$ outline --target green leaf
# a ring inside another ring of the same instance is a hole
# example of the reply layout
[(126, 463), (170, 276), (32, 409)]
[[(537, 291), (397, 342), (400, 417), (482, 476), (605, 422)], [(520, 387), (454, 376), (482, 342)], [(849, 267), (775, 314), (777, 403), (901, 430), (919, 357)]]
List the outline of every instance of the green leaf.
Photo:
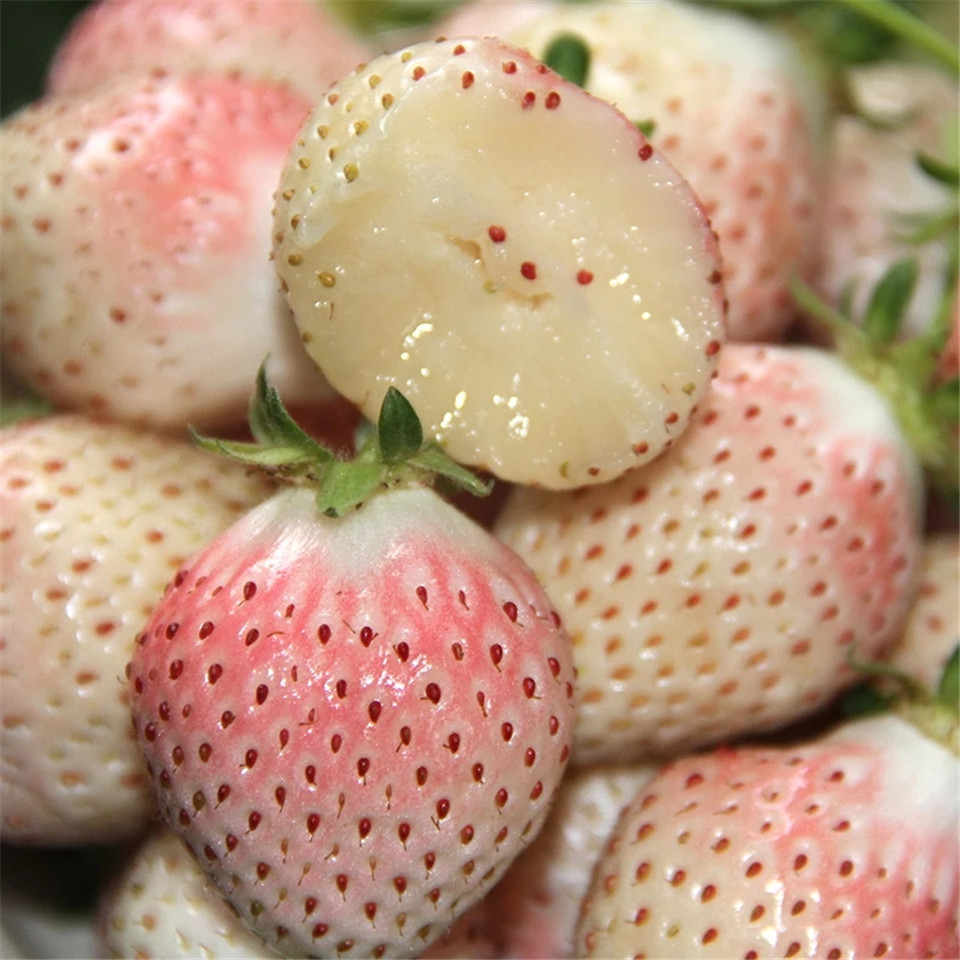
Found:
[(916, 155), (916, 160), (921, 169), (930, 177), (948, 187), (956, 189), (960, 186), (960, 171), (957, 164), (944, 161), (923, 152)]
[(906, 308), (915, 289), (919, 270), (916, 259), (910, 258), (895, 262), (879, 281), (873, 291), (863, 319), (863, 327), (870, 341), (875, 344), (888, 344), (895, 339), (901, 327)]
[(305, 460), (311, 460), (317, 464), (335, 460), (333, 452), (309, 436), (296, 422), (288, 412), (277, 390), (268, 383), (266, 372), (266, 360), (258, 368), (255, 391), (251, 401), (248, 418), (251, 431), (258, 442), (265, 445), (277, 445), (299, 448)]
[(403, 394), (395, 387), (391, 386), (385, 395), (378, 418), (379, 445), (382, 458), (386, 461), (397, 461), (407, 459), (418, 451), (423, 444), (423, 433), (421, 423), (413, 407)]
[(368, 463), (336, 461), (328, 465), (324, 473), (323, 482), (317, 492), (316, 501), (318, 509), (326, 516), (338, 517), (356, 508), (366, 500), (384, 483), (387, 473), (386, 467), (381, 463), (372, 462)]
[(565, 79), (581, 87), (585, 86), (590, 66), (590, 51), (584, 40), (575, 34), (567, 33), (560, 33), (551, 40), (546, 49), (543, 60), (546, 65)]
[(199, 447), (210, 452), (227, 456), (237, 461), (267, 469), (294, 466), (308, 466), (312, 461), (305, 456), (301, 448), (289, 446), (265, 446), (257, 442), (231, 441), (202, 436), (193, 429), (189, 428), (190, 437)]
[(22, 421), (40, 418), (51, 415), (54, 411), (54, 406), (44, 399), (30, 397), (6, 401), (0, 406), (0, 428), (11, 426)]
[(955, 648), (944, 669), (937, 688), (936, 697), (938, 703), (948, 709), (955, 712), (960, 710), (960, 643)]
[(940, 385), (931, 395), (930, 402), (935, 416), (953, 424), (960, 422), (960, 379), (954, 378)]
[(426, 444), (412, 461), (416, 466), (437, 476), (441, 476), (454, 483), (457, 487), (477, 496), (487, 496), (492, 490), (494, 485), (492, 481), (484, 481), (471, 471), (454, 461), (436, 444)]
[(647, 120), (636, 121), (635, 125), (640, 132), (647, 138), (653, 137), (656, 127), (656, 121), (653, 119), (645, 119)]
[(843, 694), (840, 704), (843, 715), (849, 718), (859, 718), (885, 712), (891, 709), (894, 702), (894, 698), (879, 691), (869, 683), (861, 683), (851, 688)]

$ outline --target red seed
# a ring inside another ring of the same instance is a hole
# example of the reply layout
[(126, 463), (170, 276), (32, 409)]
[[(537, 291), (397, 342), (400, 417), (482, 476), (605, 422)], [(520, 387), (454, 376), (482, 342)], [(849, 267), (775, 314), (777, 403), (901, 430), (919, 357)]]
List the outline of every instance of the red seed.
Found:
[(520, 267), (520, 273), (525, 279), (532, 280), (536, 279), (537, 273), (536, 263), (530, 261), (524, 261)]

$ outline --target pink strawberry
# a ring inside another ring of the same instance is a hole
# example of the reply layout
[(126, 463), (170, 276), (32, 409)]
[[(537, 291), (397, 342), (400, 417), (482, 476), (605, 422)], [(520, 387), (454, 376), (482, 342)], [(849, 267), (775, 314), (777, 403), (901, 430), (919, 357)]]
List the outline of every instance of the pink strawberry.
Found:
[(601, 482), (656, 456), (682, 433), (709, 380), (723, 336), (723, 290), (714, 237), (690, 188), (626, 117), (517, 49), (489, 39), (416, 44), (375, 60), (337, 83), (308, 118), (281, 174), (275, 213), (274, 259), (307, 350), (334, 386), (372, 418), (389, 386), (396, 386), (414, 402), (429, 434), (456, 460), (508, 480), (554, 488)]
[[(824, 196), (823, 255), (815, 286), (832, 304), (848, 298), (853, 316), (861, 315), (874, 288), (893, 263), (907, 257), (916, 259), (920, 267), (916, 287), (906, 308), (902, 330), (909, 336), (928, 330), (954, 286), (944, 286), (956, 230), (956, 193), (924, 171), (918, 162), (918, 153), (941, 158), (957, 147), (948, 145), (952, 121), (954, 142), (959, 93), (954, 76), (930, 66), (894, 61), (861, 66), (850, 72), (850, 92), (855, 113), (838, 116), (831, 135), (829, 173)], [(925, 242), (911, 242), (910, 237), (942, 218), (944, 227)]]
[(588, 62), (582, 85), (592, 93), (614, 104), (632, 120), (651, 127), (650, 140), (686, 178), (701, 200), (719, 237), (729, 309), (728, 332), (733, 341), (781, 340), (795, 314), (788, 284), (792, 273), (809, 278), (816, 264), (820, 239), (818, 217), (823, 160), (819, 143), (825, 126), (826, 102), (818, 78), (785, 34), (734, 13), (668, 0), (627, 3), (614, 0), (581, 4), (535, 0), (505, 4), (480, 0), (459, 7), (434, 29), (449, 37), (494, 34), (548, 60), (555, 39), (572, 36), (583, 43)]
[(284, 156), (308, 108), (308, 101), (280, 86), (225, 77), (195, 76), (165, 79), (123, 78), (85, 95), (49, 98), (16, 114), (3, 124), (2, 201), (3, 205), (2, 342), (5, 363), (33, 389), (62, 407), (87, 409), (119, 419), (169, 428), (243, 420), (256, 368), (268, 353), (274, 377), (294, 401), (328, 397), (331, 391), (303, 351), (269, 262), (271, 197)]
[(831, 354), (811, 348), (727, 344), (708, 398), (682, 440), (655, 462), (608, 484), (569, 493), (514, 489), (494, 527), (496, 533), (534, 569), (558, 609), (571, 636), (578, 675), (575, 762), (584, 763), (670, 753), (785, 724), (822, 707), (856, 676), (846, 661), (854, 648), (861, 659), (881, 657), (902, 629), (913, 594), (918, 560), (923, 496), (916, 461), (884, 399)]
[(137, 73), (161, 76), (171, 73), (209, 72), (230, 74), (287, 84), (311, 101), (319, 97), (330, 84), (371, 56), (366, 44), (349, 33), (320, 3), (308, 0), (175, 0), (102, 0), (89, 6), (72, 25), (49, 64), (47, 87), (49, 94), (86, 93), (120, 73)]
[(166, 817), (243, 920), (271, 946), (286, 955), (403, 956), (421, 952), (488, 890), (542, 825), (569, 754), (573, 688), (568, 639), (535, 577), (508, 549), (415, 479), (423, 466), (469, 478), (423, 438), (413, 411), (395, 392), (388, 393), (379, 427), (351, 464), (335, 461), (299, 436), (261, 378), (253, 431), (267, 448), (225, 444), (220, 449), (301, 477), (320, 477), (320, 504), (309, 484), (285, 490), (244, 517), (181, 570), (139, 637), (129, 669), (135, 725)]
[(5, 842), (50, 845), (100, 843), (137, 835), (155, 811), (143, 760), (130, 726), (128, 690), (121, 681), (137, 630), (157, 603), (169, 578), (185, 559), (272, 491), (268, 483), (187, 443), (75, 415), (62, 415), (5, 428), (0, 445), (0, 640), (3, 667), (0, 677), (0, 810), (0, 835)]
[(944, 742), (933, 739), (902, 717), (888, 715), (849, 722), (819, 739), (791, 745), (727, 748), (670, 762), (637, 796), (625, 812), (599, 864), (583, 907), (576, 940), (582, 957), (775, 958), (957, 957), (960, 872), (958, 857), (958, 768), (956, 731)]
[(105, 956), (171, 960), (175, 958), (243, 958), (247, 960), (270, 960), (279, 956), (243, 925), (218, 892), (210, 886), (204, 873), (179, 835), (169, 827), (164, 826), (147, 836), (108, 885), (99, 904), (98, 926)]

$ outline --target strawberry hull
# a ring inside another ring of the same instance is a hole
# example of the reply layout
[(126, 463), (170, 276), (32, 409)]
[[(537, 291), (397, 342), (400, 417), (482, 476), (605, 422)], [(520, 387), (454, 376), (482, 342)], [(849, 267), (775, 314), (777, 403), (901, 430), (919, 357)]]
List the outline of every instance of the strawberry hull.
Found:
[(248, 924), (285, 955), (408, 955), (420, 952), (493, 884), (513, 857), (538, 831), (566, 762), (572, 730), (572, 671), (565, 635), (537, 583), (517, 559), (430, 492), (410, 490), (376, 497), (353, 515), (337, 521), (318, 519), (311, 494), (300, 489), (276, 496), (178, 575), (163, 604), (141, 635), (130, 669), (135, 722), (165, 813)]

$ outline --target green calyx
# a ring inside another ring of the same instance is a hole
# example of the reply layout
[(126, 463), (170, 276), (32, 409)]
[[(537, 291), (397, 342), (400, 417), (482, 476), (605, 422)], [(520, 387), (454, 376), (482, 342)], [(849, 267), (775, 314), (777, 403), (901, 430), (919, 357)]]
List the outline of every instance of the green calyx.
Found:
[(268, 382), (264, 362), (259, 369), (249, 413), (249, 425), (254, 441), (233, 441), (201, 436), (191, 429), (191, 437), (201, 448), (256, 467), (281, 480), (315, 488), (318, 509), (327, 516), (338, 517), (356, 508), (380, 490), (401, 486), (429, 485), (440, 479), (456, 488), (481, 496), (487, 495), (493, 487), (453, 460), (434, 442), (425, 440), (420, 420), (409, 401), (394, 387), (389, 388), (382, 403), (376, 428), (367, 430), (353, 460), (345, 460), (307, 434), (289, 414), (278, 393)]
[(850, 657), (851, 666), (868, 679), (852, 688), (843, 699), (843, 706), (846, 716), (853, 718), (888, 712), (895, 713), (911, 723), (927, 736), (940, 743), (956, 755), (960, 757), (960, 643), (945, 664), (936, 688), (932, 691), (912, 677), (888, 663), (863, 661)]
[(956, 281), (956, 267), (952, 264), (943, 280), (943, 293), (937, 313), (924, 334), (903, 340), (898, 336), (917, 281), (918, 269), (916, 258), (908, 257), (892, 265), (873, 290), (862, 317), (853, 318), (848, 295), (837, 308), (826, 303), (811, 288), (794, 278), (791, 291), (798, 306), (828, 331), (836, 351), (849, 367), (884, 395), (931, 483), (949, 503), (955, 503), (960, 489), (960, 454), (957, 442), (957, 425), (960, 408), (960, 381), (939, 379), (938, 368), (951, 331), (952, 302)]

